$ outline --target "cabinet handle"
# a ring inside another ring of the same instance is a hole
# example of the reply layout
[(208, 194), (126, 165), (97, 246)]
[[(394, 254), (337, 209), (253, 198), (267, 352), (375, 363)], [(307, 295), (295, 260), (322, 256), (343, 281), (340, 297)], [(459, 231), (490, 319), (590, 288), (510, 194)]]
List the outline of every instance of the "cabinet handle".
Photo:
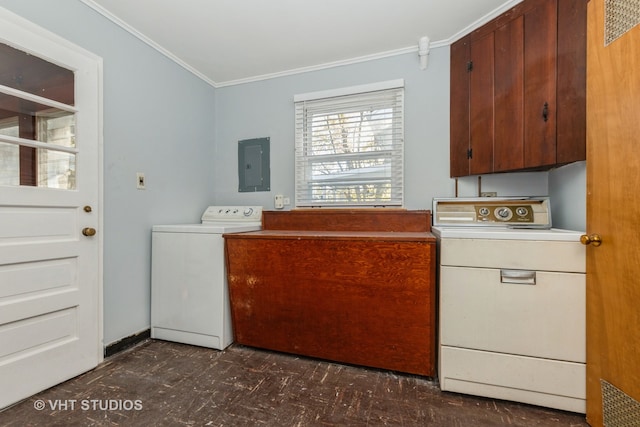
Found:
[(546, 122), (548, 121), (549, 111), (549, 106), (548, 102), (545, 102), (543, 106), (542, 115), (544, 121)]
[(501, 279), (501, 283), (507, 283), (527, 285), (536, 285), (536, 271), (512, 270), (500, 269)]

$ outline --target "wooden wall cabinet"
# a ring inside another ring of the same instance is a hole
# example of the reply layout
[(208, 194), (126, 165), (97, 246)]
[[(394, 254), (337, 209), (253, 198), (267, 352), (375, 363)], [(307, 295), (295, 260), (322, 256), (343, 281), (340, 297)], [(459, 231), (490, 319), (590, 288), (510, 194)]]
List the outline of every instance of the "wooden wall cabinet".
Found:
[(586, 0), (525, 0), (507, 12), (451, 45), (450, 140), (450, 173), (452, 177), (524, 170), (542, 170), (585, 159), (586, 155)]

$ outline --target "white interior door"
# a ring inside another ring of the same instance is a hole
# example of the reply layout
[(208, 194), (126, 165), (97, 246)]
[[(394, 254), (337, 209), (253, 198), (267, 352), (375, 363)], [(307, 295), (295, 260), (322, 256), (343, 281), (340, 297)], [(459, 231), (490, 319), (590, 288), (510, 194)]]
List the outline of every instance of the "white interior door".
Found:
[(94, 367), (102, 360), (101, 261), (101, 170), (100, 165), (101, 149), (101, 60), (5, 10), (0, 7), (0, 409)]

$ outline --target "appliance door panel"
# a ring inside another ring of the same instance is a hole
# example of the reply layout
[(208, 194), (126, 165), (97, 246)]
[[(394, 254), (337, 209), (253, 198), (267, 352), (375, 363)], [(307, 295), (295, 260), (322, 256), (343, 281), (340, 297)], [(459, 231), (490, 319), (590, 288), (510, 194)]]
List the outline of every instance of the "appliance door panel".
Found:
[(585, 362), (585, 274), (535, 271), (535, 284), (503, 283), (500, 269), (441, 266), (440, 308), (441, 312), (441, 341), (442, 345), (577, 362)]
[(585, 247), (578, 242), (530, 240), (473, 239), (446, 238), (441, 246), (441, 264), (474, 267), (506, 268), (511, 269), (527, 269), (551, 271), (576, 272), (585, 272)]
[[(223, 239), (220, 234), (190, 233), (174, 233), (154, 232), (152, 240), (152, 327), (176, 331), (215, 337), (216, 342), (223, 333), (223, 314), (229, 310), (225, 305), (226, 290), (224, 285), (225, 281)], [(169, 339), (160, 336), (156, 338)]]
[(442, 390), (485, 396), (522, 402), (581, 413), (585, 413), (585, 364), (536, 358), (442, 346), (441, 351), (441, 363), (440, 380)]

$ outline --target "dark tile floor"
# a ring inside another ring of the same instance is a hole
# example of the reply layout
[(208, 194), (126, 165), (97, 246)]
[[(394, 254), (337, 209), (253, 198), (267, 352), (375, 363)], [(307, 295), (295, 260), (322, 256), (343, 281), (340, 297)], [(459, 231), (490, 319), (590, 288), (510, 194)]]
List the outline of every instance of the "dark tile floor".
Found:
[(332, 363), (233, 345), (224, 352), (162, 341), (148, 341), (136, 347), (108, 358), (96, 369), (28, 399), (0, 413), (1, 426), (310, 426), (588, 426), (581, 415), (514, 403), (441, 392), (434, 381), (420, 377)]

